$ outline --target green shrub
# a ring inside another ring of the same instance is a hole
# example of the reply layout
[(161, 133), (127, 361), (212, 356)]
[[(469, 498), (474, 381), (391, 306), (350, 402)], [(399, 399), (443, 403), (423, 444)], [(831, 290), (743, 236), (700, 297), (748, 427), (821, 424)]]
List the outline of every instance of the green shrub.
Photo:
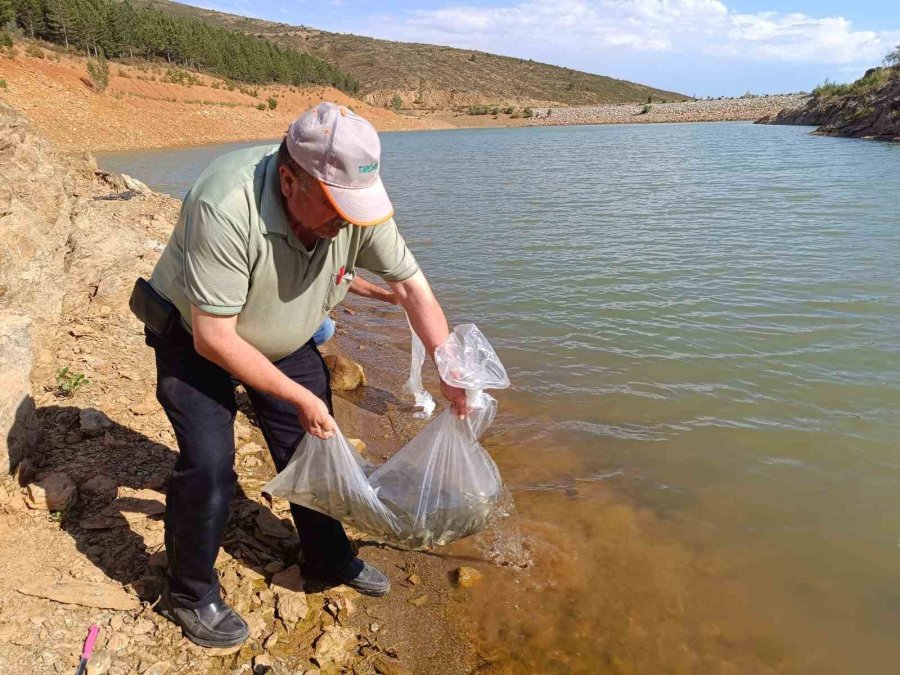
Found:
[(257, 104), (256, 107), (259, 110), (266, 110), (267, 106), (265, 103), (261, 102)]
[(89, 380), (81, 373), (69, 372), (69, 367), (63, 367), (57, 371), (56, 378), (56, 383), (60, 394), (67, 397), (72, 397), (79, 388), (89, 384)]
[(119, 70), (118, 68), (117, 76), (124, 78), (128, 78), (132, 77), (128, 74), (128, 72), (120, 68)]
[(44, 53), (42, 49), (38, 46), (34, 44), (31, 44), (26, 47), (25, 52), (27, 55), (35, 58), (44, 59)]
[(885, 65), (891, 67), (896, 66), (900, 66), (900, 45), (897, 45), (894, 50), (887, 55), (884, 60)]
[(652, 104), (648, 103), (643, 105), (641, 112), (642, 115), (647, 114), (652, 111)]
[(400, 112), (402, 105), (402, 98), (398, 95), (394, 95), (391, 102), (391, 108), (396, 112)]
[(5, 79), (1, 78), (0, 79), (0, 89), (7, 89), (7, 82)]
[(7, 48), (13, 46), (13, 41), (11, 36), (4, 30), (0, 30), (0, 47)]
[(273, 110), (277, 107), (278, 103), (277, 99), (273, 97), (269, 97), (267, 102), (270, 110)]
[(840, 84), (833, 82), (826, 78), (825, 82), (812, 90), (812, 95), (817, 98), (821, 98), (835, 96), (842, 96), (850, 92), (850, 85), (846, 84)]
[(865, 75), (850, 85), (850, 93), (857, 94), (864, 94), (881, 88), (891, 79), (892, 75), (890, 70), (883, 68), (873, 68), (866, 72)]
[(87, 68), (90, 80), (94, 88), (99, 92), (104, 92), (108, 86), (110, 74), (109, 64), (101, 51), (97, 59), (92, 59), (88, 61)]
[(525, 107), (523, 111), (523, 116), (526, 118), (531, 118), (534, 116), (534, 112), (531, 107)]

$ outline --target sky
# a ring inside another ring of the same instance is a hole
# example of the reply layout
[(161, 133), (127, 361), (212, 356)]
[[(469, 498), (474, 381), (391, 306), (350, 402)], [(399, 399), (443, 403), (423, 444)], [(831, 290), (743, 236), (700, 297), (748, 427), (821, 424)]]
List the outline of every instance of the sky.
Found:
[(394, 40), (433, 43), (518, 57), (629, 80), (698, 97), (808, 91), (827, 78), (839, 82), (851, 81), (882, 60), (900, 41), (900, 0), (294, 0), (189, 0), (186, 4), (290, 24)]

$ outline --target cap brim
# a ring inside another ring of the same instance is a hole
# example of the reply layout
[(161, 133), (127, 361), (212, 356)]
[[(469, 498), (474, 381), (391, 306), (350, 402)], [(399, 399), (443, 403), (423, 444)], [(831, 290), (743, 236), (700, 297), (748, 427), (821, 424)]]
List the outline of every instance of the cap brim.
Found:
[(371, 226), (381, 224), (393, 216), (393, 207), (381, 180), (380, 176), (373, 185), (363, 188), (342, 188), (320, 182), (323, 190), (329, 201), (342, 218), (354, 225), (361, 226)]

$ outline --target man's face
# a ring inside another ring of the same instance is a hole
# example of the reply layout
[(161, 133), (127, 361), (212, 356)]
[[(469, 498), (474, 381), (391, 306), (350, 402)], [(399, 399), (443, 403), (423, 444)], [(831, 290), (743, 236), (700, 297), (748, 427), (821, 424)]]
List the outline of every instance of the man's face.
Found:
[(281, 189), (287, 214), (292, 226), (299, 226), (320, 238), (334, 238), (348, 223), (342, 219), (328, 200), (320, 184), (314, 179), (305, 175), (297, 175), (289, 166), (281, 165), (279, 169)]

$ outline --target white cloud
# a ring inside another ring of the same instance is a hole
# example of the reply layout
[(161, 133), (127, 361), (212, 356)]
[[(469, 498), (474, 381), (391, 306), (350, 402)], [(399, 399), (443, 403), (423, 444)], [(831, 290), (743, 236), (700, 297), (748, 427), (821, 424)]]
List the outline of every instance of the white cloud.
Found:
[(442, 41), (490, 51), (501, 45), (528, 43), (571, 48), (575, 46), (590, 53), (608, 48), (628, 48), (641, 51), (691, 53), (756, 61), (842, 65), (879, 62), (891, 46), (900, 42), (900, 31), (855, 30), (851, 21), (841, 17), (816, 18), (800, 13), (764, 12), (749, 14), (732, 11), (720, 0), (526, 0), (518, 4), (491, 8), (460, 5), (433, 10), (416, 10), (406, 21), (406, 29), (429, 41)]

